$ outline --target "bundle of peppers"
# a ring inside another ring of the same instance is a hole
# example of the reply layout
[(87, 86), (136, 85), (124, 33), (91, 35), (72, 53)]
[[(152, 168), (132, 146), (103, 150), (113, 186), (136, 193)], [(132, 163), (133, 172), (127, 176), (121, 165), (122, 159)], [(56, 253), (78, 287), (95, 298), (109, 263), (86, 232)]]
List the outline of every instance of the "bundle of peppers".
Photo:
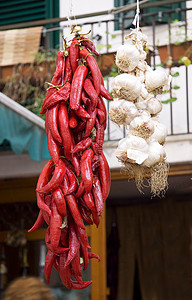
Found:
[(103, 152), (104, 132), (107, 121), (107, 115), (103, 97), (112, 101), (111, 96), (104, 86), (104, 81), (93, 54), (98, 55), (94, 45), (91, 41), (77, 31), (69, 46), (57, 53), (56, 70), (45, 97), (40, 113), (46, 115), (45, 128), (48, 139), (48, 148), (51, 158), (44, 167), (39, 177), (36, 188), (37, 204), (40, 210), (36, 222), (29, 231), (33, 231), (41, 227), (43, 222), (47, 223), (45, 239), (48, 250), (45, 261), (45, 267), (44, 271), (46, 280), (49, 284), (52, 267), (57, 270), (64, 285), (69, 289), (83, 289), (90, 285), (93, 281), (82, 281), (82, 270), (86, 270), (91, 258), (100, 259), (98, 255), (91, 252), (85, 228), (86, 224), (99, 226), (101, 214), (103, 210), (103, 204), (109, 194), (111, 181), (109, 167)]

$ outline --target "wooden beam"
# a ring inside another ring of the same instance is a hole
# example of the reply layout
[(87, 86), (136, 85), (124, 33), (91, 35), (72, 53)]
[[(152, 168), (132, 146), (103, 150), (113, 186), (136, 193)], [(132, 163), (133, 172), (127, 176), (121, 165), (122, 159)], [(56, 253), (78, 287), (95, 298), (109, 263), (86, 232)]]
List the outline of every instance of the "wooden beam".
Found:
[(98, 228), (94, 225), (90, 226), (91, 232), (91, 251), (94, 253), (98, 254), (100, 257), (101, 261), (99, 263), (96, 259), (92, 259), (91, 264), (91, 277), (93, 281), (91, 289), (91, 300), (106, 300), (107, 294), (107, 284), (106, 277), (107, 273), (106, 268), (106, 226), (105, 207), (102, 213), (101, 220)]
[[(180, 163), (182, 164), (177, 164), (171, 165), (169, 169), (168, 176), (181, 176), (192, 175), (192, 164), (191, 162), (186, 164)], [(123, 173), (120, 169), (116, 170), (112, 170), (111, 173), (111, 180), (119, 180), (134, 179), (133, 177), (128, 174)]]

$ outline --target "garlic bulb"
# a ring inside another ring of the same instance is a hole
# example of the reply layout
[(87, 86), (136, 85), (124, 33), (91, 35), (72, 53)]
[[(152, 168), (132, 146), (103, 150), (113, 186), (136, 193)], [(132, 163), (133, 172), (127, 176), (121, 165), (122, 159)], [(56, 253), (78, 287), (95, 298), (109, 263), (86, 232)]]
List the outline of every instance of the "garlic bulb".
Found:
[[(147, 142), (143, 138), (136, 136), (131, 135), (129, 134), (128, 136), (120, 141), (116, 150), (116, 155), (118, 159), (122, 160), (125, 160), (133, 163), (142, 164), (144, 160), (146, 160), (148, 156), (148, 146)], [(123, 159), (122, 158), (122, 152), (123, 154)]]
[(146, 109), (151, 115), (155, 115), (159, 113), (159, 111), (160, 113), (162, 109), (162, 105), (161, 101), (156, 98), (151, 98), (147, 100), (146, 101)]
[(124, 73), (119, 75), (114, 78), (111, 84), (111, 88), (112, 86), (114, 96), (116, 97), (130, 101), (135, 101), (139, 96), (140, 95), (142, 86), (140, 81), (134, 76), (126, 73)]
[(124, 125), (129, 125), (130, 123), (139, 113), (134, 103), (123, 99), (122, 99), (117, 100), (116, 98), (116, 100), (112, 102), (110, 107), (109, 114), (111, 121), (115, 122), (116, 124), (121, 125), (126, 124)]
[(147, 139), (153, 134), (154, 130), (154, 124), (151, 118), (147, 115), (141, 114), (140, 116), (136, 117), (131, 121), (129, 129), (131, 134), (142, 137), (143, 138)]
[(143, 163), (144, 166), (149, 167), (153, 166), (158, 163), (165, 159), (165, 151), (164, 147), (157, 142), (156, 141), (152, 141), (154, 142), (149, 143), (148, 153), (148, 157)]
[(135, 103), (136, 108), (139, 110), (145, 110), (147, 107), (147, 102), (141, 98), (139, 97), (138, 101), (136, 102)]
[(154, 93), (155, 95), (157, 94), (161, 94), (162, 92), (164, 87), (168, 85), (170, 81), (170, 79), (169, 75), (167, 75), (165, 71), (161, 70), (157, 69), (159, 70), (150, 71), (146, 71), (145, 76), (145, 84), (148, 91)]
[(140, 96), (141, 98), (146, 99), (147, 98), (149, 94), (144, 84), (142, 84), (142, 86)]
[(130, 45), (129, 44), (125, 45), (121, 45), (118, 49), (116, 55), (116, 66), (125, 72), (133, 71), (139, 62), (140, 54), (136, 47), (134, 45)]
[(154, 140), (158, 142), (160, 144), (164, 144), (168, 133), (167, 129), (165, 125), (157, 121), (153, 120), (154, 126), (154, 133), (151, 135), (150, 140)]

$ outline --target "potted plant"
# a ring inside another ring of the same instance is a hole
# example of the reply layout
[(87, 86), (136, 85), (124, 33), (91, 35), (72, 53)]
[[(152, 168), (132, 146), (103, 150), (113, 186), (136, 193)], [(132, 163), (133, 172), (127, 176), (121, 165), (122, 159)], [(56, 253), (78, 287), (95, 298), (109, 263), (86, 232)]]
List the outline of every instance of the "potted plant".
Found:
[[(169, 41), (170, 42), (165, 45), (160, 45), (156, 48), (158, 48), (158, 52), (161, 60), (161, 63), (168, 66), (177, 65), (184, 63), (185, 65), (185, 63), (189, 64), (189, 61), (186, 60), (187, 57), (191, 62), (192, 56), (192, 42), (186, 34), (185, 29), (185, 27), (182, 22), (177, 21), (179, 20), (174, 20), (171, 25), (171, 32), (168, 39)], [(182, 60), (183, 56), (185, 58), (183, 62)]]

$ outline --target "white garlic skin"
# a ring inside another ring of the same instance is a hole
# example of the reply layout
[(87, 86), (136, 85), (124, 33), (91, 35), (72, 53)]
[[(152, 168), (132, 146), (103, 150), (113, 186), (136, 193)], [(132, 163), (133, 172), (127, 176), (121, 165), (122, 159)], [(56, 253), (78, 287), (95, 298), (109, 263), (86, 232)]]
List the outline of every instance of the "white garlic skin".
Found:
[(149, 92), (153, 92), (157, 89), (162, 88), (168, 85), (170, 81), (170, 79), (169, 75), (167, 75), (165, 71), (160, 69), (156, 69), (158, 70), (150, 71), (146, 71), (145, 76), (145, 83), (146, 87)]
[(144, 160), (148, 157), (148, 146), (147, 142), (143, 138), (129, 134), (126, 138), (122, 139), (118, 144), (118, 147), (116, 151), (116, 155), (118, 158), (119, 153), (127, 151), (127, 161), (129, 161), (133, 163), (142, 164)]
[(166, 136), (167, 138), (168, 131), (165, 125), (157, 121), (152, 118), (153, 119), (154, 127), (154, 133), (151, 135), (150, 140), (152, 140), (156, 141), (160, 144), (164, 144), (165, 142)]
[(125, 45), (121, 45), (117, 50), (116, 57), (116, 63), (117, 67), (124, 71), (124, 72), (128, 72), (133, 71), (139, 62), (140, 56), (140, 54), (136, 47), (134, 45), (126, 44)]
[(142, 114), (140, 116), (136, 117), (131, 121), (130, 126), (130, 130), (133, 130), (138, 128), (139, 127), (146, 127), (146, 128), (150, 133), (151, 135), (154, 131), (154, 124), (150, 117), (146, 115)]
[[(116, 99), (112, 102), (111, 102), (109, 111), (109, 115), (112, 121), (113, 121), (119, 125), (129, 125), (132, 120), (138, 115), (139, 115), (139, 112), (133, 102), (127, 101), (123, 99)], [(115, 121), (118, 114), (119, 116), (118, 123)], [(122, 117), (122, 122), (121, 119), (121, 115)]]
[(165, 157), (166, 156), (164, 147), (157, 142), (155, 141), (153, 141), (149, 143), (148, 153), (148, 157), (143, 163), (143, 165), (147, 167), (151, 167), (158, 163), (162, 161)]
[(162, 105), (161, 101), (156, 98), (151, 98), (148, 100), (146, 100), (146, 109), (151, 115), (155, 115), (161, 112), (162, 110)]
[(111, 85), (111, 86), (116, 97), (124, 99), (130, 101), (135, 101), (140, 95), (142, 87), (141, 83), (137, 78), (136, 76), (125, 73), (124, 73), (117, 76), (112, 80)]

